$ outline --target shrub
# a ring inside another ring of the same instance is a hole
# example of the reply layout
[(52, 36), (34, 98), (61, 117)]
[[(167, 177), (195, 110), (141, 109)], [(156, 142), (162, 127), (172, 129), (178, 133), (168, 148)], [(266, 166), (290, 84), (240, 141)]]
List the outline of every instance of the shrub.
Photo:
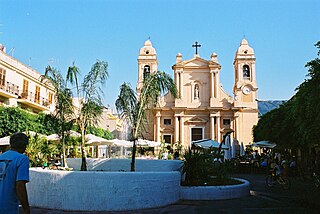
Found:
[(232, 184), (239, 183), (229, 178), (229, 173), (231, 172), (233, 165), (231, 161), (221, 162), (216, 149), (202, 150), (193, 149), (189, 148), (184, 154), (184, 158), (183, 173), (185, 173), (185, 179), (182, 185), (192, 186), (215, 185), (221, 185)]

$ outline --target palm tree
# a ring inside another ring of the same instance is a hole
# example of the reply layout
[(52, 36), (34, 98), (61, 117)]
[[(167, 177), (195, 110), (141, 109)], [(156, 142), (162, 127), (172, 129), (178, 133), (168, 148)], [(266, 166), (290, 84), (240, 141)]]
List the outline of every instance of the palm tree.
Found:
[(131, 136), (133, 143), (132, 157), (131, 166), (131, 171), (135, 171), (135, 161), (136, 145), (136, 141), (142, 134), (145, 129), (145, 126), (147, 122), (147, 112), (151, 112), (152, 109), (156, 108), (159, 100), (159, 96), (169, 91), (174, 98), (177, 98), (177, 90), (173, 80), (169, 75), (164, 72), (158, 71), (151, 74), (144, 76), (143, 86), (142, 86), (140, 94), (136, 94), (134, 90), (131, 87), (129, 83), (123, 83), (120, 87), (120, 92), (117, 99), (115, 104), (118, 112), (120, 113), (121, 118), (128, 122), (128, 124), (132, 127), (131, 132)]
[(55, 111), (53, 117), (57, 119), (58, 125), (54, 127), (56, 132), (60, 137), (62, 141), (62, 149), (63, 157), (62, 166), (66, 166), (66, 154), (65, 150), (66, 150), (65, 146), (66, 134), (70, 130), (72, 123), (72, 95), (71, 91), (67, 86), (67, 82), (62, 76), (60, 72), (51, 66), (47, 66), (45, 70), (45, 74), (41, 77), (41, 81), (48, 85), (53, 86), (55, 93)]
[(101, 115), (103, 110), (102, 99), (102, 93), (103, 95), (102, 87), (105, 83), (108, 77), (108, 66), (107, 62), (101, 61), (98, 60), (92, 67), (89, 73), (85, 76), (83, 81), (81, 85), (79, 85), (78, 78), (79, 73), (79, 69), (75, 66), (69, 67), (67, 74), (67, 81), (76, 86), (76, 91), (78, 102), (78, 106), (75, 106), (75, 115), (76, 121), (81, 131), (81, 148), (82, 158), (81, 171), (87, 171), (85, 152), (85, 140), (86, 130), (88, 126), (96, 125), (98, 119)]

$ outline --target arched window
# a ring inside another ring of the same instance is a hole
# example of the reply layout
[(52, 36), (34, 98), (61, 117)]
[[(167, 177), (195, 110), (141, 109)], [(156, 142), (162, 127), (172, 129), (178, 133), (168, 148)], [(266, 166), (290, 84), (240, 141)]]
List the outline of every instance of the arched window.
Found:
[(145, 65), (144, 68), (144, 78), (148, 75), (150, 75), (150, 66), (149, 65)]
[(249, 79), (250, 77), (250, 69), (248, 65), (244, 65), (243, 68), (243, 78), (245, 79)]
[(194, 89), (194, 99), (199, 99), (200, 92), (199, 89), (199, 85), (197, 84), (195, 84)]

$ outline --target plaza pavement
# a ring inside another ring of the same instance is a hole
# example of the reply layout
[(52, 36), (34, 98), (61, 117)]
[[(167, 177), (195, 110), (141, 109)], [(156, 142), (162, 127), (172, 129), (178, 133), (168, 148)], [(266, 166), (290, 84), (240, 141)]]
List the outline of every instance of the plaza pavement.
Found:
[(277, 187), (270, 189), (265, 189), (265, 179), (266, 175), (256, 174), (236, 174), (233, 176), (250, 180), (251, 186), (250, 196), (242, 198), (236, 199), (213, 201), (183, 201), (167, 206), (159, 208), (141, 210), (110, 212), (89, 212), (69, 211), (55, 210), (32, 207), (30, 212), (33, 214), (83, 214), (149, 214), (155, 214), (159, 213), (164, 214), (189, 214), (228, 213), (269, 213), (288, 213), (292, 214), (297, 213), (311, 214), (314, 213), (320, 213), (320, 189), (316, 190), (310, 181), (304, 181), (297, 178), (291, 178), (291, 189), (287, 190), (282, 190), (281, 188)]

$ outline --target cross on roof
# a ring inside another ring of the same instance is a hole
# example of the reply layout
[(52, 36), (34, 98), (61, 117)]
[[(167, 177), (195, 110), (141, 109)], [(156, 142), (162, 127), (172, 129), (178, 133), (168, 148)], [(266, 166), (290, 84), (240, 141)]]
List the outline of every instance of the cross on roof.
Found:
[(196, 41), (194, 45), (191, 46), (194, 47), (196, 50), (196, 54), (198, 54), (198, 47), (201, 47), (201, 45)]

